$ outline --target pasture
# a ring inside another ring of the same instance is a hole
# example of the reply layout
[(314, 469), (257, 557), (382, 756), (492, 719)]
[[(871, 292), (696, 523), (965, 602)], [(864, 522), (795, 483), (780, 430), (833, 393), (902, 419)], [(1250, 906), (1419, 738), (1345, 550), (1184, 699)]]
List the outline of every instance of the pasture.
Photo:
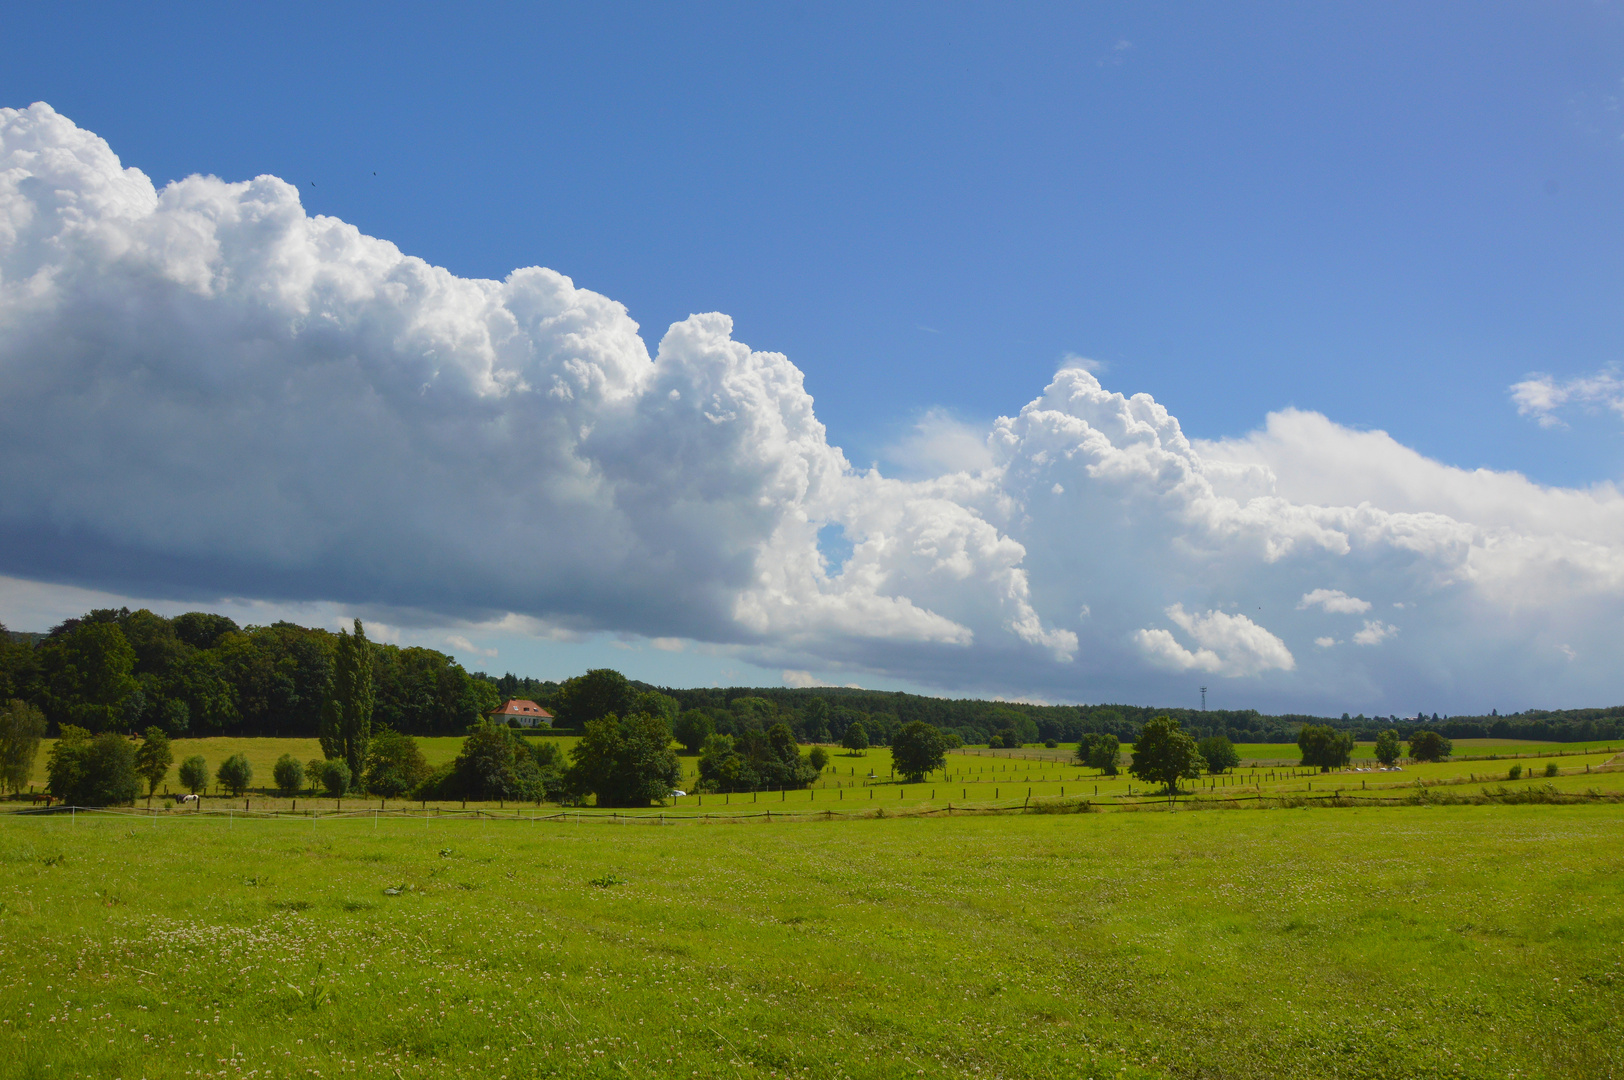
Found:
[[(969, 747), (947, 754), (946, 768), (915, 784), (894, 777), (889, 748), (878, 747), (856, 754), (830, 747), (831, 763), (811, 789), (722, 795), (689, 794), (668, 800), (665, 809), (686, 812), (759, 812), (767, 809), (847, 813), (956, 807), (1018, 806), (1027, 801), (1087, 799), (1109, 805), (1136, 803), (1155, 793), (1126, 774), (1104, 777), (1070, 759), (1074, 748), (999, 750)], [(1502, 740), (1463, 750), (1463, 739), (1456, 750), (1468, 756), (1437, 763), (1404, 764), (1398, 772), (1375, 772), (1373, 759), (1355, 757), (1351, 770), (1324, 774), (1295, 766), (1296, 756), (1243, 758), (1242, 766), (1230, 774), (1186, 782), (1187, 788), (1210, 797), (1292, 797), (1341, 791), (1351, 795), (1396, 796), (1413, 789), (1418, 782), (1475, 790), (1498, 787), (1554, 786), (1558, 791), (1624, 790), (1624, 758), (1606, 744), (1510, 743)], [(172, 793), (181, 790), (175, 774), (182, 759), (200, 753), (213, 771), (229, 754), (242, 752), (254, 767), (253, 789), (245, 799), (205, 798), (205, 805), (245, 805), (257, 809), (335, 809), (339, 807), (416, 805), (398, 800), (378, 801), (357, 793), (339, 803), (327, 798), (281, 799), (271, 794), (272, 765), (283, 752), (304, 761), (321, 756), (315, 739), (259, 738), (175, 739), (175, 762), (166, 785)], [(461, 748), (461, 737), (418, 738), (426, 758), (433, 766), (452, 760)], [(692, 792), (697, 778), (697, 757), (682, 755), (683, 790)], [(34, 785), (43, 790), (48, 739), (35, 762)], [(566, 750), (577, 741), (573, 735), (546, 736)], [(1250, 744), (1284, 756), (1286, 745)], [(1517, 781), (1508, 776), (1512, 765), (1523, 770)], [(153, 806), (163, 808), (162, 786)], [(1544, 774), (1551, 764), (1559, 771), (1553, 778)], [(1124, 746), (1124, 763), (1133, 748)]]
[(0, 816), (0, 1076), (9, 1077), (850, 1077), (1603, 1077), (1620, 1075), (1624, 861), (1615, 806), (1575, 805), (839, 820), (826, 824), (640, 826), (428, 819)]

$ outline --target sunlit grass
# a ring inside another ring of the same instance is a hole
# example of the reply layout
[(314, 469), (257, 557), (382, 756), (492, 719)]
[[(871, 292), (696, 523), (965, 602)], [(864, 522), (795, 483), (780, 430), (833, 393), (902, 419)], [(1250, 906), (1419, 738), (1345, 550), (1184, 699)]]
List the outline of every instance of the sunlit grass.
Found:
[(1531, 806), (840, 821), (831, 824), (643, 826), (460, 821), (45, 818), (0, 817), (0, 1076), (65, 1077), (249, 1076), (984, 1077), (1609, 1076), (1620, 1068), (1624, 861), (1614, 806)]

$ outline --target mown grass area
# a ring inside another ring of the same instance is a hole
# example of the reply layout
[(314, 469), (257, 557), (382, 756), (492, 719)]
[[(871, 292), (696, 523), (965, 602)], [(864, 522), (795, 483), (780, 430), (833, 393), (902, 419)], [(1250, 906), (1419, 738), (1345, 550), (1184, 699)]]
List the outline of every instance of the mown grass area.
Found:
[(1624, 1069), (1617, 1033), (1623, 1020), (1624, 858), (1617, 807), (1530, 806), (839, 821), (830, 824), (637, 826), (420, 821), (0, 817), (0, 1077), (342, 1076), (797, 1077), (1609, 1077)]

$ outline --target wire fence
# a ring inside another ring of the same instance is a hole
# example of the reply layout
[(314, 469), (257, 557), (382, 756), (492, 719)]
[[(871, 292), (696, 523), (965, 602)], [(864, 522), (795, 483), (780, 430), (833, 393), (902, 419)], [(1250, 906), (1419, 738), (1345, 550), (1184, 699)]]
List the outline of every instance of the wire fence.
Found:
[(1029, 797), (1018, 802), (873, 807), (711, 812), (598, 810), (588, 809), (529, 810), (409, 808), (331, 810), (203, 809), (177, 812), (136, 807), (26, 807), (7, 812), (0, 817), (67, 817), (76, 824), (78, 817), (148, 820), (154, 828), (162, 821), (226, 820), (229, 827), (241, 821), (323, 822), (372, 820), (375, 828), (384, 821), (421, 821), (426, 828), (436, 823), (481, 822), (666, 826), (701, 824), (775, 824), (906, 818), (1071, 814), (1189, 810), (1322, 808), (1373, 806), (1624, 803), (1624, 791), (1559, 791), (1552, 785), (1453, 791), (1467, 782), (1441, 781), (1409, 785), (1407, 791), (1378, 794), (1354, 789), (1336, 789), (1319, 792), (1203, 792), (1109, 797)]

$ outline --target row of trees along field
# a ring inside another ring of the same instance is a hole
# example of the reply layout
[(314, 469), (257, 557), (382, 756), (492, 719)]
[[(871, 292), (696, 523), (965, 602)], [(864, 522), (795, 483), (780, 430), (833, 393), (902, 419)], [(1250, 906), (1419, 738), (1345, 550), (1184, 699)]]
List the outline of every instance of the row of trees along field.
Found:
[[(1014, 746), (1043, 742), (1076, 742), (1088, 734), (1110, 734), (1131, 743), (1150, 719), (1165, 714), (1193, 738), (1222, 736), (1233, 743), (1294, 742), (1305, 727), (1328, 727), (1367, 742), (1389, 728), (1405, 739), (1424, 729), (1452, 739), (1488, 736), (1564, 741), (1624, 738), (1624, 707), (1466, 717), (1419, 713), (1412, 717), (1264, 715), (1254, 710), (1187, 710), (1118, 705), (1038, 705), (839, 688), (754, 688), (662, 690), (599, 670), (560, 683), (466, 671), (448, 655), (427, 648), (372, 644), (368, 650), (375, 723), (409, 735), (460, 735), (507, 697), (529, 697), (555, 713), (559, 727), (580, 732), (588, 720), (611, 713), (630, 716), (639, 695), (660, 694), (658, 706), (646, 702), (696, 754), (710, 734), (729, 736), (755, 769), (767, 760), (758, 737), (783, 724), (798, 742), (845, 742), (854, 727), (872, 745), (890, 745), (896, 732), (916, 721), (934, 727), (952, 742)], [(40, 709), (53, 733), (69, 724), (93, 733), (160, 728), (170, 735), (314, 735), (321, 729), (328, 687), (339, 673), (342, 635), (284, 622), (242, 628), (225, 616), (195, 611), (169, 619), (143, 610), (103, 609), (64, 622), (45, 634), (0, 632), (0, 702), (18, 698)]]

